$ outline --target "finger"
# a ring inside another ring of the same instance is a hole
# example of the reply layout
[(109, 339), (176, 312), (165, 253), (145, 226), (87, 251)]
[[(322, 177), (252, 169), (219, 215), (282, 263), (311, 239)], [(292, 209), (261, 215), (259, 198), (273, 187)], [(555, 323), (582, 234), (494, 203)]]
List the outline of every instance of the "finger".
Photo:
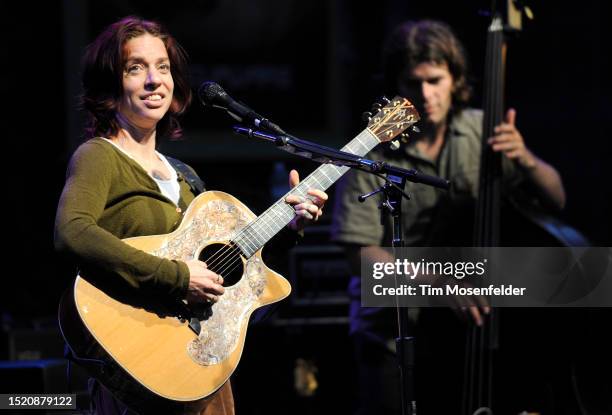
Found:
[(514, 141), (520, 141), (519, 137), (516, 133), (512, 132), (513, 133), (502, 133), (488, 139), (488, 143), (491, 144), (503, 142)]
[(512, 133), (516, 131), (516, 127), (511, 124), (503, 123), (498, 125), (494, 128), (494, 132), (498, 135), (502, 133)]
[(302, 218), (310, 220), (313, 220), (314, 218), (313, 214), (312, 214), (306, 210), (301, 209), (296, 211), (296, 215)]
[(484, 314), (489, 314), (490, 309), (488, 301), (486, 297), (482, 296), (475, 296), (476, 301), (481, 310), (483, 310)]
[(214, 283), (216, 284), (213, 284), (213, 291), (215, 294), (220, 295), (224, 294), (225, 290), (225, 289), (222, 285), (218, 284)]
[(303, 203), (307, 200), (304, 197), (296, 195), (290, 195), (285, 198), (285, 202), (291, 205), (295, 205), (294, 206), (301, 203)]
[(307, 203), (303, 203), (296, 205), (293, 206), (296, 211), (301, 210), (305, 210), (309, 212), (314, 215), (318, 212), (320, 208), (316, 205), (311, 203), (305, 202)]
[(289, 174), (289, 182), (290, 188), (293, 188), (298, 185), (300, 181), (299, 177), (299, 173), (294, 169), (292, 169)]
[(223, 284), (224, 280), (222, 276), (210, 270), (207, 269), (202, 273), (201, 278), (204, 278), (200, 281), (200, 285), (204, 285), (208, 282), (212, 282), (218, 284), (218, 285)]
[(500, 151), (508, 152), (506, 151), (517, 150), (519, 147), (518, 143), (513, 142), (508, 142), (504, 143), (496, 144), (492, 145), (492, 150), (497, 152)]
[(469, 306), (469, 311), (471, 315), (473, 320), (477, 326), (481, 326), (483, 324), (483, 320), (479, 310), (478, 307), (474, 306)]
[(505, 153), (505, 156), (510, 159), (515, 159), (520, 157), (524, 154), (523, 153), (522, 149), (515, 149), (517, 150), (510, 151)]
[[(288, 203), (297, 211), (298, 210), (302, 210), (306, 209), (307, 210), (318, 209), (319, 207), (311, 201), (307, 199), (301, 198), (297, 204), (292, 203)], [(289, 200), (293, 201), (293, 198)]]
[(322, 217), (323, 212), (323, 208), (319, 208), (318, 212), (317, 212), (314, 220), (316, 221), (318, 220), (321, 215)]
[(207, 293), (205, 290), (204, 292), (203, 287), (196, 288), (194, 287), (189, 289), (188, 297), (191, 299), (188, 301), (199, 303), (203, 302), (208, 303), (212, 302), (213, 297), (216, 297), (216, 295), (212, 293)]
[(516, 121), (516, 110), (513, 108), (509, 108), (506, 114), (506, 123), (510, 124), (514, 126)]
[(208, 302), (214, 303), (218, 302), (219, 298), (218, 296), (210, 293), (204, 293), (204, 296), (207, 301), (208, 299)]
[(312, 198), (312, 202), (319, 206), (323, 206), (328, 199), (328, 197), (327, 193), (317, 189), (309, 189), (308, 192), (309, 195), (314, 196), (313, 200)]
[(225, 288), (221, 285), (216, 283), (213, 281), (209, 279), (208, 278), (205, 282), (200, 285), (201, 289), (202, 290), (206, 293), (221, 295), (225, 292)]

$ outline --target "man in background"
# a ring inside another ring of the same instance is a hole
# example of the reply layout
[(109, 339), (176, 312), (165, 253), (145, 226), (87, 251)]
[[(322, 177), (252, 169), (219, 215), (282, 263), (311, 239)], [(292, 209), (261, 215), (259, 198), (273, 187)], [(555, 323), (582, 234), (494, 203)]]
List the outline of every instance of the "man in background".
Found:
[[(448, 179), (451, 183), (448, 191), (408, 182), (405, 189), (413, 198), (403, 204), (402, 216), (404, 231), (403, 238), (407, 246), (471, 246), (471, 226), (473, 208), (477, 195), (482, 132), (482, 111), (469, 108), (470, 90), (467, 80), (467, 62), (463, 46), (449, 27), (441, 22), (424, 20), (404, 22), (393, 31), (384, 51), (384, 70), (385, 94), (390, 97), (398, 95), (408, 98), (421, 114), (420, 133), (399, 149), (380, 148), (365, 157), (386, 162), (405, 169), (416, 169), (423, 173)], [(352, 276), (349, 291), (351, 299), (350, 318), (355, 355), (359, 368), (360, 414), (400, 414), (399, 381), (394, 339), (397, 335), (397, 320), (394, 308), (369, 308), (360, 306), (360, 264), (391, 260), (382, 248), (391, 246), (392, 220), (386, 216), (382, 227), (379, 220), (380, 214), (375, 200), (358, 203), (357, 196), (373, 191), (382, 185), (382, 180), (371, 174), (352, 170), (338, 186), (332, 231), (333, 240), (344, 245), (351, 267)], [(442, 315), (449, 310), (428, 310), (417, 318), (426, 331), (425, 336), (418, 335), (417, 363), (416, 389), (418, 401), (420, 390), (432, 397), (432, 389), (437, 391), (438, 398), (419, 405), (419, 413), (459, 413), (463, 360), (461, 327), (446, 324), (448, 320)], [(503, 153), (504, 191), (511, 192), (518, 184), (529, 183), (544, 204), (560, 209), (565, 205), (565, 193), (559, 173), (529, 150), (515, 124), (516, 112), (511, 108), (488, 142), (493, 150)], [(483, 325), (487, 308), (473, 306), (456, 311), (474, 324)], [(415, 321), (419, 310), (410, 310)]]

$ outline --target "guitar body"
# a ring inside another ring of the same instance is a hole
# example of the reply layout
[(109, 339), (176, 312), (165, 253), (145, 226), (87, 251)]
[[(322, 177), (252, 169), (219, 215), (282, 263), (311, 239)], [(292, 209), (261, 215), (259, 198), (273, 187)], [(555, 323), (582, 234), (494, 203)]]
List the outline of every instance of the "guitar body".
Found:
[[(290, 294), (290, 282), (264, 265), (260, 250), (248, 259), (242, 257), (242, 278), (233, 285), (228, 287), (217, 303), (212, 304), (207, 317), (199, 322), (201, 329), (199, 335), (190, 328), (188, 322), (172, 316), (163, 316), (126, 301), (119, 301), (89, 282), (84, 275), (76, 278), (71, 298), (64, 298), (60, 312), (60, 324), (66, 340), (71, 347), (81, 338), (82, 330), (66, 327), (75, 321), (65, 317), (76, 313), (78, 321), (110, 359), (134, 380), (154, 394), (172, 401), (195, 401), (210, 395), (224, 384), (236, 368), (243, 350), (249, 317), (254, 310), (264, 305), (279, 301)], [(257, 217), (237, 199), (223, 192), (209, 191), (198, 196), (189, 207), (180, 227), (170, 234), (124, 239), (130, 245), (157, 256), (184, 261), (198, 258), (203, 249), (211, 244), (227, 244), (235, 233)], [(80, 345), (89, 351), (94, 348), (90, 345)], [(94, 355), (101, 356), (99, 349)], [(78, 339), (72, 339), (71, 333)]]

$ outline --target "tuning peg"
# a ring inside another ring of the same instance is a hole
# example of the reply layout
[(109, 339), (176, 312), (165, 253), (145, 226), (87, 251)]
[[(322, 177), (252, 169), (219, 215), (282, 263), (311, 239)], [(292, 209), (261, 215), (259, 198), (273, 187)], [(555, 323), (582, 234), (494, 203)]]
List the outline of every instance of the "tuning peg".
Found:
[(394, 151), (398, 150), (400, 148), (400, 144), (398, 139), (391, 141), (389, 144), (390, 149)]
[(409, 136), (407, 133), (402, 133), (400, 136), (400, 138), (401, 142), (405, 144), (406, 143), (408, 142)]
[(363, 112), (361, 117), (364, 122), (369, 122), (371, 119), (373, 115), (371, 112)]
[(415, 125), (414, 124), (411, 128), (412, 131), (416, 133), (420, 133), (422, 131)]
[(386, 104), (384, 105), (391, 103), (391, 102), (387, 97), (384, 96), (380, 99)]
[(526, 17), (530, 20), (534, 20), (534, 16), (533, 12), (529, 6), (525, 4), (527, 2), (523, 0), (514, 0), (513, 3), (514, 3), (513, 8), (516, 8), (516, 10), (522, 11)]
[(382, 104), (378, 103), (374, 103), (372, 106), (372, 112), (377, 112), (381, 110), (383, 106)]

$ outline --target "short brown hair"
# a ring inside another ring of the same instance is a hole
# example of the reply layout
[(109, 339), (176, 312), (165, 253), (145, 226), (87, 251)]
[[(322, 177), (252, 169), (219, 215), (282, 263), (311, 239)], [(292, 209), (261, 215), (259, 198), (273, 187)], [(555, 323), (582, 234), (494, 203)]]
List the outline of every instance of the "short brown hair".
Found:
[(81, 107), (87, 111), (89, 118), (86, 133), (88, 137), (117, 135), (120, 128), (116, 115), (120, 99), (123, 92), (122, 81), (125, 61), (124, 46), (127, 41), (145, 34), (149, 34), (162, 40), (169, 56), (171, 71), (175, 86), (172, 102), (169, 109), (157, 126), (158, 133), (174, 139), (180, 137), (182, 132), (177, 118), (185, 112), (191, 100), (192, 94), (187, 73), (187, 59), (185, 51), (178, 43), (159, 23), (132, 16), (128, 16), (110, 25), (87, 47), (82, 63), (83, 68), (82, 79), (83, 93), (81, 97)]
[(471, 89), (467, 81), (467, 73), (468, 67), (466, 55), (463, 46), (449, 26), (442, 22), (431, 20), (422, 20), (418, 21), (407, 21), (398, 26), (392, 33), (385, 47), (383, 60), (384, 68), (384, 81), (385, 93), (392, 96), (397, 93), (399, 76), (402, 72), (411, 70), (420, 63), (431, 62), (438, 64), (447, 64), (454, 81), (454, 91), (452, 95), (453, 109), (457, 110), (466, 107), (471, 96)]

